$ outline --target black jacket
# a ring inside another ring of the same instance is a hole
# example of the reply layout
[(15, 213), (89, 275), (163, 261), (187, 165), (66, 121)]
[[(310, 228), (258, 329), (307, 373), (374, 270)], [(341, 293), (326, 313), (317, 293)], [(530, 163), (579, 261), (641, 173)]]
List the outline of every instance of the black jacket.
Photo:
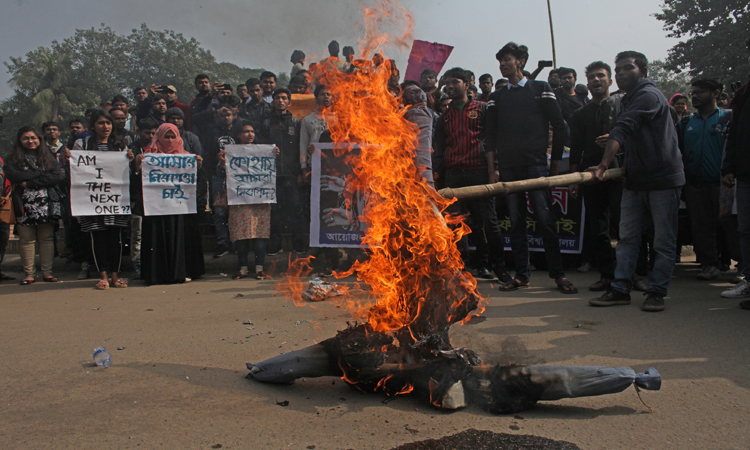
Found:
[(3, 168), (6, 178), (12, 183), (16, 185), (12, 194), (15, 215), (20, 217), (23, 213), (23, 203), (22, 196), (25, 188), (19, 184), (25, 182), (28, 189), (39, 189), (46, 188), (49, 200), (49, 217), (55, 217), (54, 210), (59, 209), (64, 196), (58, 186), (65, 178), (57, 161), (53, 156), (53, 168), (46, 170), (35, 169), (33, 170), (26, 170), (22, 167), (18, 167), (9, 155), (8, 160)]
[(625, 189), (639, 191), (669, 189), (682, 186), (686, 183), (681, 155), (678, 145), (678, 138), (667, 100), (652, 81), (644, 78), (635, 86), (634, 90), (622, 97), (622, 112), (609, 134), (609, 138), (617, 141), (625, 147), (625, 168), (626, 172)]
[(722, 175), (731, 174), (738, 178), (745, 180), (750, 178), (750, 85), (746, 85), (743, 94), (746, 98), (740, 98), (733, 100), (733, 106), (738, 109), (733, 111), (733, 118), (730, 126), (727, 140), (725, 157), (722, 168)]
[(277, 177), (290, 176), (297, 177), (301, 172), (300, 149), (300, 120), (287, 111), (280, 115), (274, 112), (264, 118), (261, 128), (261, 134), (258, 140), (264, 144), (274, 144), (279, 147), (280, 153), (276, 160)]

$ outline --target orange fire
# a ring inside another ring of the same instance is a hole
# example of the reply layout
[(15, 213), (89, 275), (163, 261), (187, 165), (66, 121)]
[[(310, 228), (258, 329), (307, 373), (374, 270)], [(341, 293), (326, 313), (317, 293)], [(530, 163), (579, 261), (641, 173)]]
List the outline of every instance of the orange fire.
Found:
[[(469, 230), (460, 217), (444, 217), (444, 211), (453, 202), (443, 198), (423, 181), (414, 162), (417, 140), (418, 128), (403, 117), (406, 110), (387, 88), (391, 72), (386, 62), (376, 68), (368, 59), (376, 52), (382, 54), (387, 43), (402, 45), (411, 41), (412, 19), (398, 3), (382, 1), (379, 6), (364, 9), (364, 38), (360, 40), (361, 57), (352, 73), (341, 73), (331, 64), (318, 64), (313, 78), (331, 89), (335, 99), (334, 112), (338, 120), (328, 122), (332, 138), (337, 145), (336, 154), (354, 157), (354, 175), (347, 180), (348, 189), (363, 192), (368, 200), (366, 209), (359, 218), (368, 225), (363, 243), (368, 248), (366, 261), (355, 263), (350, 272), (335, 274), (339, 278), (355, 273), (370, 289), (370, 299), (362, 301), (349, 296), (347, 305), (357, 317), (364, 318), (373, 331), (385, 332), (403, 329), (409, 330), (414, 341), (419, 340), (410, 327), (420, 324), (419, 330), (424, 330), (424, 323), (436, 318), (453, 323), (452, 318), (462, 312), (464, 317), (468, 304), (481, 298), (476, 289), (476, 280), (466, 271), (456, 244)], [(382, 31), (385, 25), (406, 30), (404, 34), (396, 35)], [(358, 156), (348, 152), (349, 143), (358, 143), (361, 149)], [(297, 276), (307, 274), (294, 261), (290, 271)], [(406, 22), (398, 27), (397, 19), (402, 19)], [(480, 305), (475, 314), (484, 310)], [(309, 264), (307, 259), (299, 264)]]

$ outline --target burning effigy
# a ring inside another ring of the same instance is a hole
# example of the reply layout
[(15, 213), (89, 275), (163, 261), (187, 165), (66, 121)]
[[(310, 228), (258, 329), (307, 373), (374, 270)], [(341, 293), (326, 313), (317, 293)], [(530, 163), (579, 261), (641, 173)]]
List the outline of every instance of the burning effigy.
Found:
[[(482, 313), (487, 299), (478, 292), (476, 280), (466, 270), (456, 243), (470, 231), (460, 218), (445, 213), (455, 199), (444, 198), (420, 176), (423, 169), (415, 165), (419, 128), (404, 118), (406, 110), (388, 88), (393, 76), (393, 66), (364, 59), (353, 61), (353, 70), (343, 73), (333, 64), (317, 64), (312, 78), (332, 91), (336, 103), (328, 126), (336, 155), (348, 157), (355, 172), (346, 180), (347, 190), (365, 193), (368, 200), (358, 219), (367, 226), (362, 243), (368, 257), (335, 276), (340, 279), (355, 273), (369, 289), (361, 295), (338, 295), (336, 300), (344, 302), (357, 320), (334, 337), (309, 347), (248, 366), (249, 378), (268, 383), (291, 383), (298, 378), (336, 376), (363, 392), (381, 392), (390, 396), (412, 393), (425, 397), (432, 406), (452, 410), (475, 403), (494, 413), (510, 413), (527, 409), (539, 401), (619, 392), (632, 385), (646, 389), (659, 389), (662, 380), (654, 368), (638, 375), (630, 368), (555, 366), (484, 366), (478, 354), (467, 348), (453, 348), (449, 336), (449, 327)], [(359, 41), (363, 59), (380, 52), (387, 42), (405, 43), (412, 27), (409, 14), (386, 1), (378, 8), (364, 9), (365, 37)], [(303, 284), (300, 279), (310, 273), (309, 261), (301, 258), (291, 263), (288, 276), (278, 285), (297, 302), (303, 302)], [(406, 35), (394, 37), (380, 30), (383, 17), (405, 19)], [(360, 151), (348, 153), (356, 145)]]

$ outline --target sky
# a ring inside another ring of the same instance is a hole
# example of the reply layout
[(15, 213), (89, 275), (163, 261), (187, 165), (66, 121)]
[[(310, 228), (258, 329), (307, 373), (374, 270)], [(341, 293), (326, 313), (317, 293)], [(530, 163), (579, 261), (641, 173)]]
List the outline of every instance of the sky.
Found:
[[(103, 22), (120, 34), (126, 34), (143, 23), (155, 30), (173, 30), (189, 38), (194, 37), (220, 61), (231, 62), (243, 67), (264, 68), (277, 72), (290, 72), (289, 58), (293, 50), (300, 49), (309, 55), (326, 55), (328, 42), (335, 38), (341, 46), (352, 45), (357, 51), (362, 21), (361, 7), (376, 1), (318, 0), (160, 0), (156, 2), (147, 0), (0, 0), (0, 60), (22, 56), (38, 47), (72, 36), (76, 29), (99, 27)], [(460, 66), (474, 71), (477, 77), (488, 72), (496, 79), (500, 73), (494, 54), (510, 40), (529, 46), (530, 59), (526, 69), (533, 71), (539, 59), (552, 59), (546, 0), (509, 1), (487, 0), (450, 1), (446, 0), (402, 0), (402, 4), (412, 12), (414, 19), (413, 38), (455, 46), (445, 68)], [(643, 52), (650, 59), (663, 59), (677, 40), (668, 38), (660, 23), (652, 15), (660, 10), (660, 0), (551, 0), (558, 66), (574, 67), (582, 78), (584, 66), (593, 61), (602, 60), (611, 64), (619, 50), (637, 50)], [(408, 49), (388, 48), (385, 56), (395, 59), (403, 75), (407, 67)], [(0, 99), (12, 95), (5, 66), (0, 69)]]

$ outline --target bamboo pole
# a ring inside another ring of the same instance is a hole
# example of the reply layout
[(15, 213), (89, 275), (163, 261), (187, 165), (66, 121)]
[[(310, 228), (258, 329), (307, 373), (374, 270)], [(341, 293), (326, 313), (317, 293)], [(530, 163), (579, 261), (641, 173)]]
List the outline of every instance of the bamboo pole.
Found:
[[(577, 184), (586, 183), (592, 181), (594, 175), (590, 172), (578, 172), (562, 175), (509, 182), (502, 182), (490, 184), (462, 187), (463, 188), (445, 188), (440, 190), (439, 194), (446, 198), (456, 198), (459, 200), (466, 200), (492, 196), (507, 195), (512, 193), (556, 187), (562, 187)], [(603, 181), (622, 178), (624, 177), (624, 168), (608, 169), (604, 175)]]
[(555, 38), (554, 37), (553, 22), (552, 17), (550, 0), (547, 0), (548, 12), (549, 18), (550, 32), (552, 48), (553, 60), (553, 69), (557, 69), (556, 58)]

